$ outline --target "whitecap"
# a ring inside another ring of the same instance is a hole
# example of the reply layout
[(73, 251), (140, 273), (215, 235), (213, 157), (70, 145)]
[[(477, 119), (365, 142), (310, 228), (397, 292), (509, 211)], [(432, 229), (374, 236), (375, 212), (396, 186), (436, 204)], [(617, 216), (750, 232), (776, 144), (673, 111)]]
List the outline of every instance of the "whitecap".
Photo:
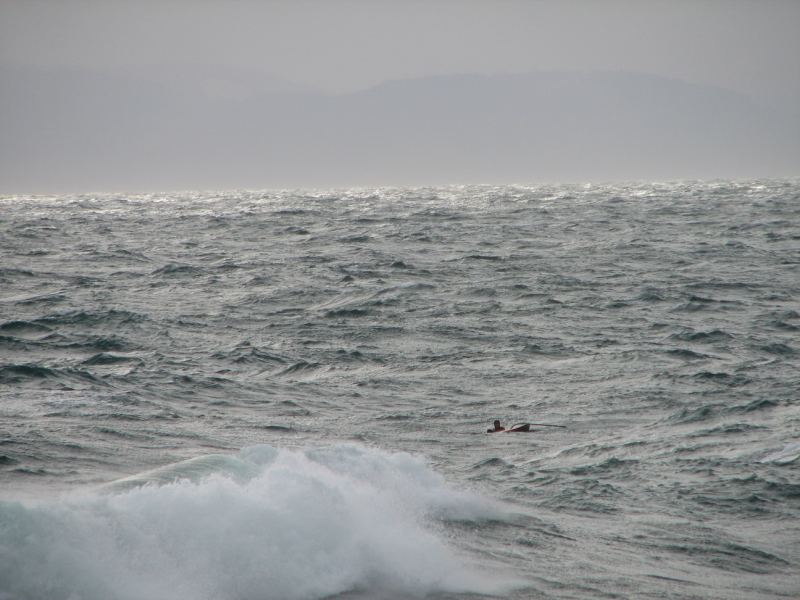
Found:
[(256, 446), (235, 454), (203, 456), (118, 481), (104, 488), (37, 503), (0, 502), (0, 597), (99, 600), (140, 600), (146, 598), (168, 598), (172, 600), (277, 599), (283, 600), (323, 598), (350, 591), (420, 596), (435, 592), (496, 593), (503, 588), (496, 579), (467, 565), (463, 557), (442, 539), (447, 519), (491, 519), (500, 507), (474, 494), (453, 489), (419, 457), (348, 445), (295, 451)]

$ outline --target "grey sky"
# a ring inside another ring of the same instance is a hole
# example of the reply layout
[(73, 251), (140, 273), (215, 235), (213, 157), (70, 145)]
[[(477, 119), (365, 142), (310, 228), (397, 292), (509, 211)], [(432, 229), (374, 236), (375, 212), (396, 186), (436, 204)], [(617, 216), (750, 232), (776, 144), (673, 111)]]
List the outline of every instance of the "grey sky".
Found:
[(544, 1), (331, 0), (323, 1), (136, 1), (4, 0), (0, 17), (0, 61), (7, 65), (110, 67), (201, 64), (254, 69), (335, 92), (362, 88), (387, 79), (458, 72), (501, 73), (541, 70), (633, 70), (725, 87), (761, 99), (789, 101), (800, 97), (800, 2), (771, 0), (749, 1), (672, 0)]
[(800, 0), (583, 0), (512, 1), (378, 0), (205, 1), (201, 0), (0, 0), (0, 193), (350, 185), (415, 184), (796, 176), (800, 163)]

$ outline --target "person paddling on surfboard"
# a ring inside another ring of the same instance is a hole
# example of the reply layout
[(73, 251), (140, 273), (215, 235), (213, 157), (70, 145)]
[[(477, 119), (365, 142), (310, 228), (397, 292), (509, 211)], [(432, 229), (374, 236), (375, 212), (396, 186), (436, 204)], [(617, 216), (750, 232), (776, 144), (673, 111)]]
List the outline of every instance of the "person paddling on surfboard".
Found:
[(522, 423), (514, 425), (507, 429), (501, 425), (501, 423), (498, 419), (493, 422), (494, 428), (487, 430), (487, 433), (502, 432), (530, 432), (530, 424), (526, 423)]

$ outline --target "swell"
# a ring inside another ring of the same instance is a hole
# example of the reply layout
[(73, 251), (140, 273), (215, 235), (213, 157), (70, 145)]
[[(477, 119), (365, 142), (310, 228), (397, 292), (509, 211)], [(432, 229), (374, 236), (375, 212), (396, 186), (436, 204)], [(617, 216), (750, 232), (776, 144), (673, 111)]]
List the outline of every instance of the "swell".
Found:
[(469, 569), (437, 533), (425, 526), (425, 519), (473, 521), (497, 512), (492, 504), (474, 495), (454, 490), (420, 460), (404, 454), (391, 454), (354, 446), (292, 452), (259, 445), (232, 455), (206, 455), (117, 481), (96, 492), (32, 505), (0, 501), (0, 550), (6, 558), (0, 565), (0, 590), (5, 596), (133, 600), (144, 596), (199, 600), (231, 597), (232, 589), (249, 597), (320, 599), (355, 590), (421, 597), (438, 592), (478, 594), (511, 589), (497, 577)]

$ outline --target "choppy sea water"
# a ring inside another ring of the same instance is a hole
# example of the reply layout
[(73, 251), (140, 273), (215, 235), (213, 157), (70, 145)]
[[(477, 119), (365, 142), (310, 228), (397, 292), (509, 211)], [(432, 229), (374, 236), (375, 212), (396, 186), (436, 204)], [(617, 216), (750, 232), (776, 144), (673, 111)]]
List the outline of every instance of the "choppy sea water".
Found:
[[(800, 593), (800, 182), (791, 181), (474, 187), (0, 198), (0, 597), (4, 600), (240, 600), (348, 598), (656, 598), (751, 599), (796, 598)], [(550, 424), (527, 434), (486, 434), (493, 419)]]

